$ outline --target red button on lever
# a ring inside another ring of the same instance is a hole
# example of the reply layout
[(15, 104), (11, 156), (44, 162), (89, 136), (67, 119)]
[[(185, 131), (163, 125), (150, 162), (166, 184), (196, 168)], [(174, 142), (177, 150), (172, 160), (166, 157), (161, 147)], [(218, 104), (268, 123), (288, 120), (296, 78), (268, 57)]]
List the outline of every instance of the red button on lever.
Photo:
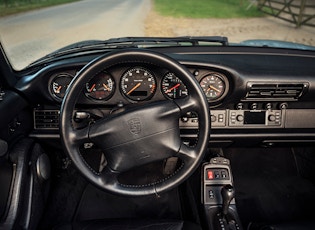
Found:
[(214, 179), (214, 175), (213, 171), (209, 170), (207, 170), (207, 174), (208, 180), (213, 180)]

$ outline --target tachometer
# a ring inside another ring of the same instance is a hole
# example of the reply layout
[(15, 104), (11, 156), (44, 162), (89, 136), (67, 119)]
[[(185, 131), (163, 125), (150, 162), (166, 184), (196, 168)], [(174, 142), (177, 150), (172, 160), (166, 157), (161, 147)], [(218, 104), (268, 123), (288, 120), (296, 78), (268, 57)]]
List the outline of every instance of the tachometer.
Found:
[(225, 92), (226, 86), (222, 76), (220, 74), (216, 73), (210, 73), (201, 79), (200, 84), (206, 96), (209, 101), (215, 101), (221, 98), (222, 96)]
[(58, 99), (63, 99), (63, 98), (68, 87), (73, 78), (73, 76), (67, 73), (63, 73), (55, 76), (51, 82), (50, 87), (50, 91), (51, 91), (53, 96), (54, 96)]
[(112, 77), (109, 73), (103, 72), (96, 76), (87, 83), (86, 84), (86, 93), (84, 94), (90, 98), (97, 100), (105, 100), (111, 97), (114, 92), (114, 85), (115, 87), (114, 81)]
[(154, 77), (147, 69), (140, 67), (136, 67), (129, 70), (122, 76), (121, 83), (121, 89), (123, 94), (128, 98), (135, 101), (140, 101), (149, 99), (154, 95), (156, 87), (156, 82)]
[(188, 95), (188, 91), (186, 87), (180, 79), (172, 73), (167, 73), (164, 77), (162, 81), (162, 92), (163, 92), (165, 96), (171, 99), (183, 98), (187, 96)]

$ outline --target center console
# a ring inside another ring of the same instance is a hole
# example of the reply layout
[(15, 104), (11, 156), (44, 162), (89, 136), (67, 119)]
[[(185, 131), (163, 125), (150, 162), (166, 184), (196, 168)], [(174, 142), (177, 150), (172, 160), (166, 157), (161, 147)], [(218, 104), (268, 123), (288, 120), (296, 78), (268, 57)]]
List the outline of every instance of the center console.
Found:
[(233, 229), (238, 230), (242, 229), (241, 223), (238, 216), (236, 208), (234, 196), (233, 179), (229, 160), (225, 158), (221, 157), (211, 158), (210, 162), (203, 165), (202, 188), (201, 187), (202, 195), (202, 202), (204, 206), (204, 210), (209, 230), (228, 230)]

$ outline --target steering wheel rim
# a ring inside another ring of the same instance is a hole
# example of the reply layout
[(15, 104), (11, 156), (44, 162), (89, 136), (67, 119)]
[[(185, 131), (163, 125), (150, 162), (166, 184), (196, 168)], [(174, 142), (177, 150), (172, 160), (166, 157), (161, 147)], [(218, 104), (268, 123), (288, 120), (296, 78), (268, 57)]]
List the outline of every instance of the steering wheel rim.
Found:
[[(158, 194), (176, 187), (190, 176), (200, 164), (207, 149), (210, 130), (210, 113), (207, 100), (198, 82), (187, 69), (175, 60), (163, 54), (147, 50), (141, 50), (128, 49), (108, 53), (90, 62), (78, 73), (69, 86), (62, 103), (60, 114), (60, 133), (63, 146), (72, 161), (82, 175), (95, 185), (104, 190), (122, 195), (136, 196)], [(189, 91), (189, 96), (182, 99), (145, 104), (109, 119), (105, 118), (99, 122), (82, 129), (76, 129), (73, 124), (73, 117), (76, 101), (83, 89), (85, 83), (98, 73), (113, 66), (125, 63), (150, 64), (168, 69), (181, 79)], [(165, 157), (178, 156), (183, 162), (180, 168), (173, 174), (164, 180), (144, 185), (131, 185), (121, 184), (118, 180), (118, 176), (127, 169), (138, 165), (131, 160), (134, 155), (134, 162), (142, 161), (139, 165)], [(93, 170), (86, 162), (80, 154), (79, 147), (86, 142), (94, 142), (116, 154), (110, 154), (109, 159), (114, 161), (100, 173)], [(178, 119), (189, 111), (197, 111), (199, 122), (198, 141), (194, 147), (188, 147), (180, 140)], [(109, 139), (131, 126), (129, 122), (135, 118), (137, 125), (144, 126), (143, 130), (162, 129), (157, 131), (151, 131), (147, 134), (126, 136), (124, 142), (108, 145), (113, 139), (114, 143), (118, 138)], [(154, 154), (149, 153), (150, 144), (158, 144), (164, 155), (150, 149)], [(131, 146), (135, 147), (135, 154), (121, 153)], [(137, 147), (139, 143), (144, 146), (145, 150)], [(160, 128), (165, 123), (169, 128)], [(129, 163), (125, 163), (124, 157), (128, 158)], [(148, 118), (149, 113), (157, 115)], [(158, 125), (150, 125), (153, 121)], [(122, 127), (114, 131), (114, 127)], [(120, 147), (123, 143), (125, 147)]]

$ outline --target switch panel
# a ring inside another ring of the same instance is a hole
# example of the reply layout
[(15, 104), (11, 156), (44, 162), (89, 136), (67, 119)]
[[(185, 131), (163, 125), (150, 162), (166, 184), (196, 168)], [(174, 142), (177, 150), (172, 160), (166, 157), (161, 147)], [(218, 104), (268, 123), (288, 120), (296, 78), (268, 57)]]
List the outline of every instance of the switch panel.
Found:
[(211, 127), (222, 127), (226, 126), (226, 111), (224, 110), (212, 110), (210, 111), (211, 115)]
[[(203, 165), (203, 202), (204, 204), (215, 205), (222, 204), (221, 190), (224, 185), (229, 184), (233, 185), (232, 174), (231, 175), (230, 163), (228, 159), (221, 157), (215, 157), (217, 158), (212, 158), (210, 162)], [(234, 199), (232, 202), (235, 203)]]
[(229, 175), (229, 171), (227, 169), (223, 168), (224, 169), (220, 168), (209, 168), (211, 169), (207, 169), (206, 174), (206, 180), (228, 180), (230, 179)]

